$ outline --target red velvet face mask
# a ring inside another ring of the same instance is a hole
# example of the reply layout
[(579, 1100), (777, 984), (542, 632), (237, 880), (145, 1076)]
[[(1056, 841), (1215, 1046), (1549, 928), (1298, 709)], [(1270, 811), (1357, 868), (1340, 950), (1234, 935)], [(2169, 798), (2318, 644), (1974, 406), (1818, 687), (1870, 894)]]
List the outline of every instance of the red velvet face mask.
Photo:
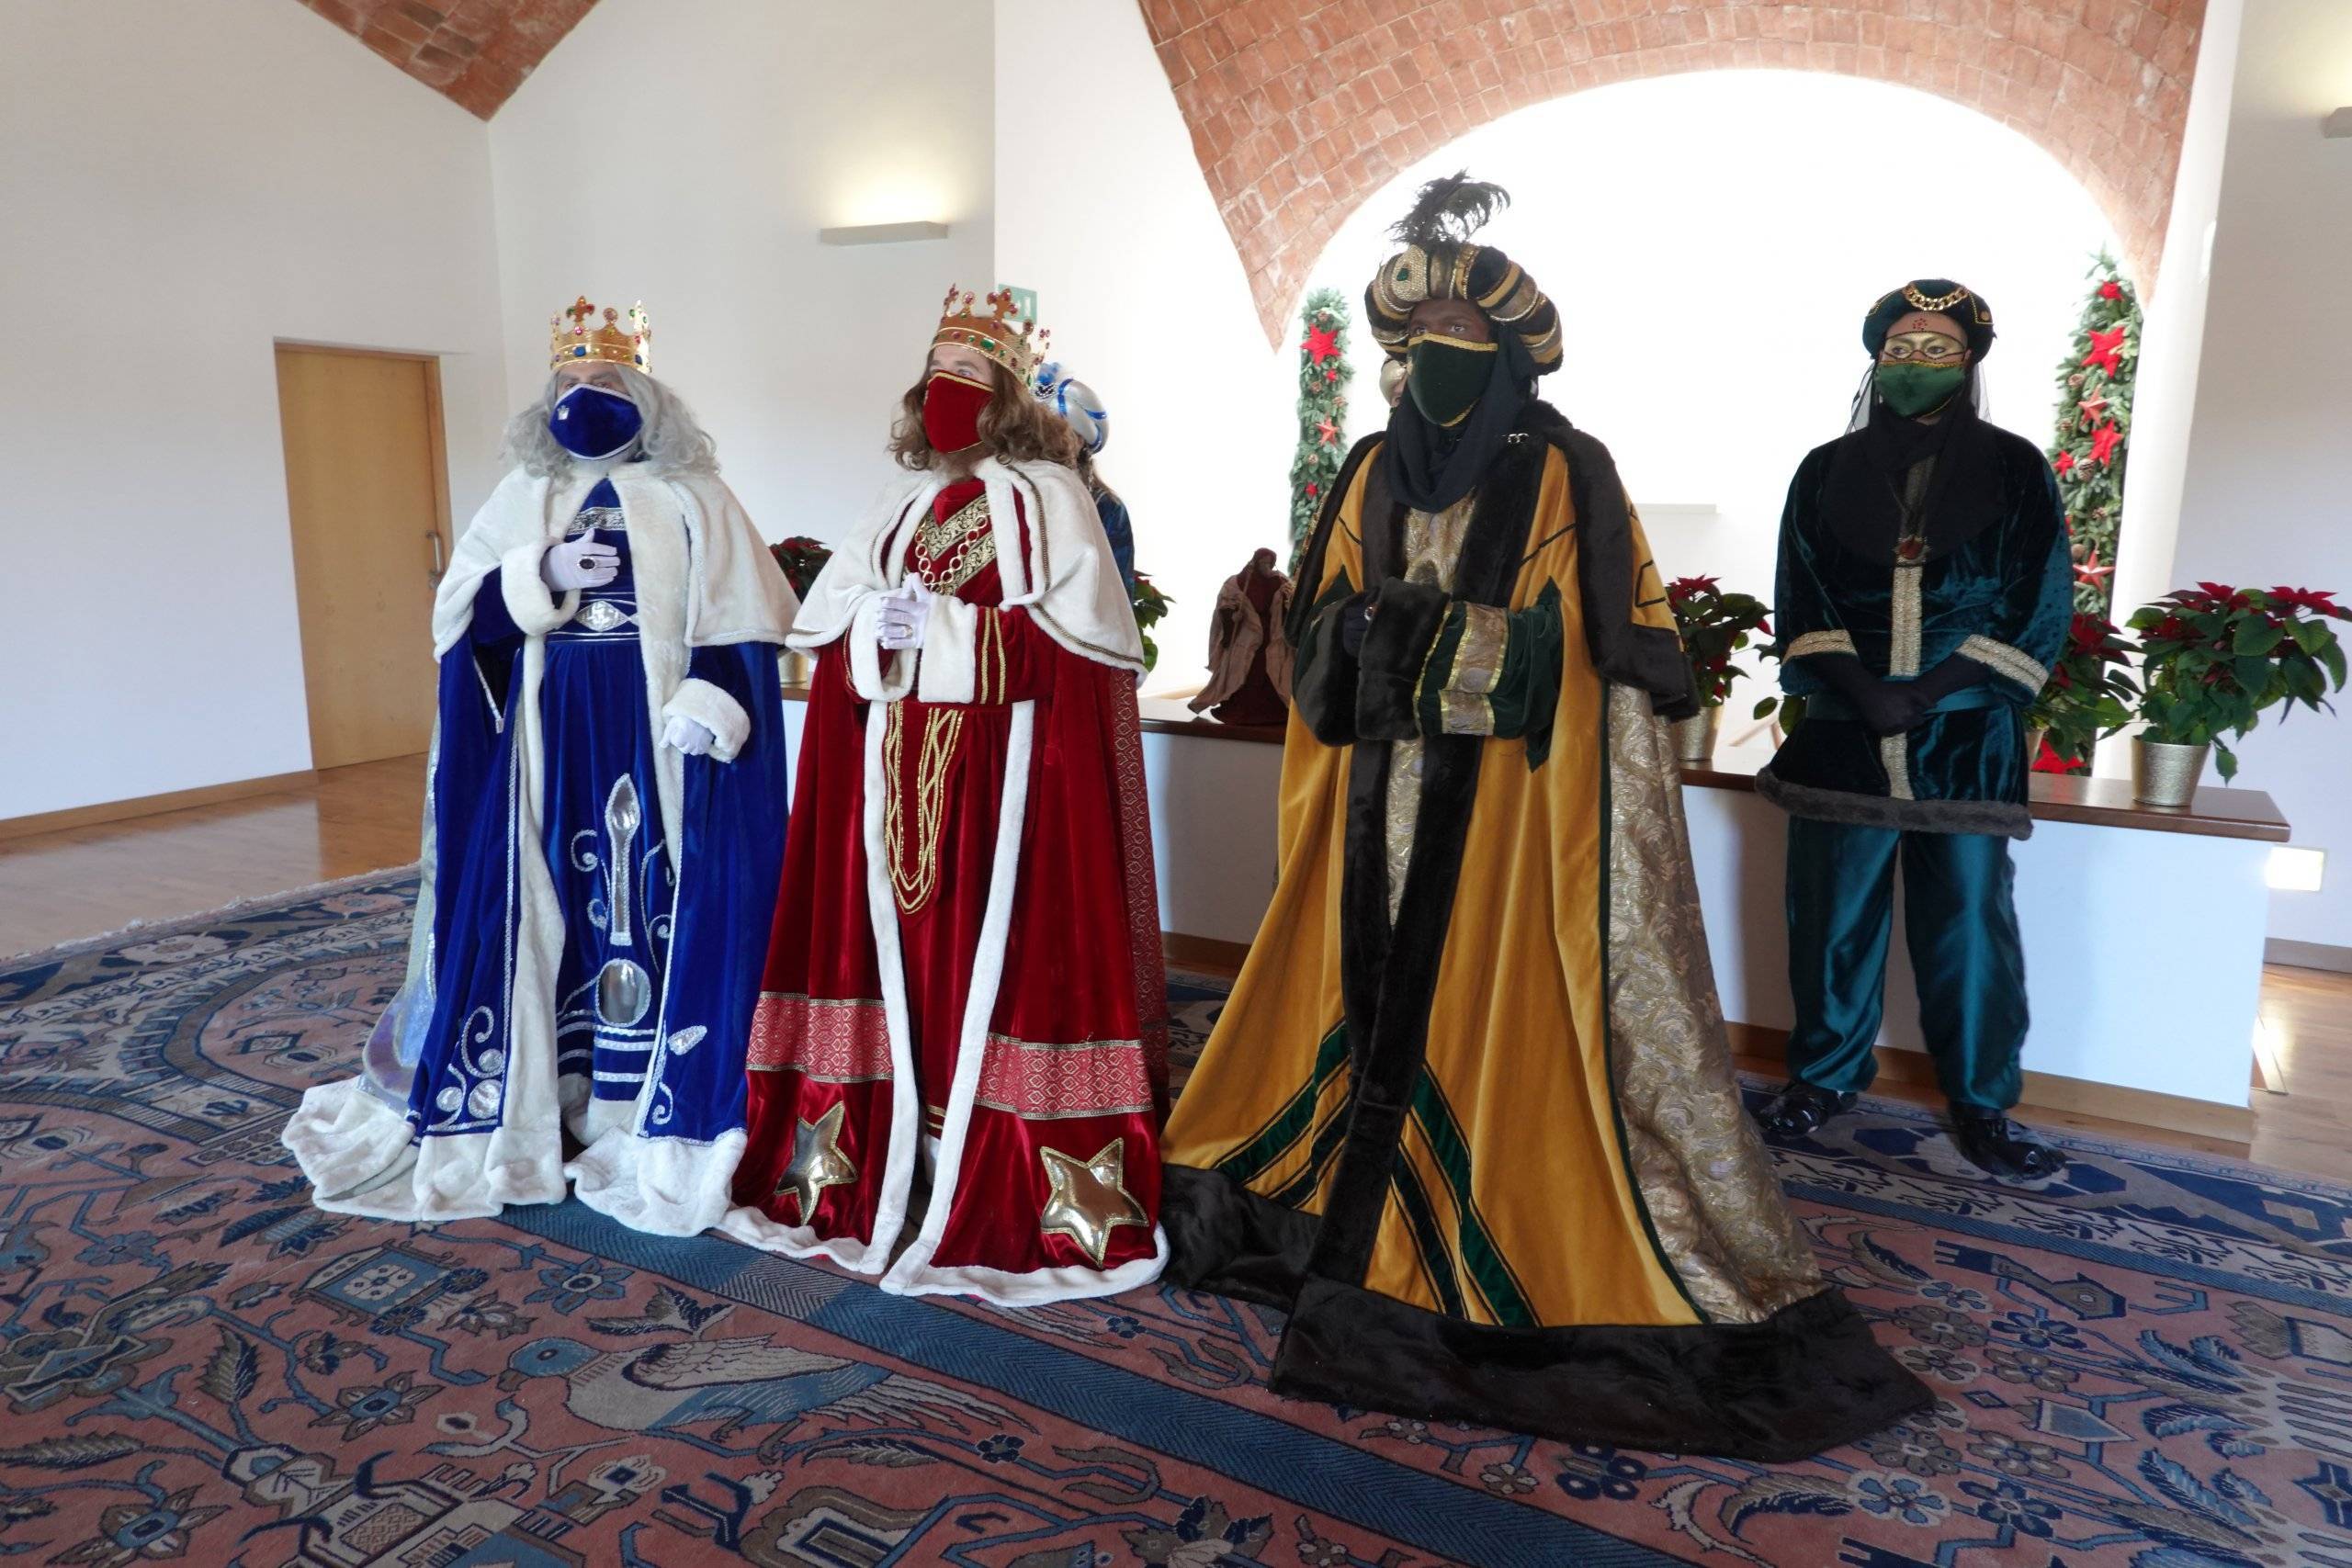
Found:
[(979, 441), (978, 418), (994, 396), (994, 388), (943, 370), (932, 373), (925, 385), (921, 416), (926, 438), (935, 452), (953, 453), (971, 447)]

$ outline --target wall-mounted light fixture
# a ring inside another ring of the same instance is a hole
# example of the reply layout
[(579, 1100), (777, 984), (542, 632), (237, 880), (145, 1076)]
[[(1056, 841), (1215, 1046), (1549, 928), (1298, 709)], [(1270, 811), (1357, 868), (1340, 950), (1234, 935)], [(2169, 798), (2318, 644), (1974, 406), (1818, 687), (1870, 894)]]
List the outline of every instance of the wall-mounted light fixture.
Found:
[(2332, 139), (2352, 139), (2352, 107), (2337, 107), (2323, 119), (2323, 135)]
[(2279, 845), (2269, 852), (2266, 869), (2266, 883), (2270, 889), (2280, 891), (2318, 892), (2324, 886), (2325, 851), (2318, 849)]
[(932, 221), (903, 222), (827, 228), (820, 230), (819, 237), (821, 244), (841, 246), (881, 244), (934, 241), (947, 238), (951, 229), (947, 223)]

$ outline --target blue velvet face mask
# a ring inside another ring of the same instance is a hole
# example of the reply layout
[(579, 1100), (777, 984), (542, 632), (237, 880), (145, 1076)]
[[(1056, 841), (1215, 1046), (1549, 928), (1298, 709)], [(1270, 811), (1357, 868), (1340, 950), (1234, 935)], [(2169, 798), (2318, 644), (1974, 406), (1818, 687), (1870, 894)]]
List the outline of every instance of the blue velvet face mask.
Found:
[(554, 439), (569, 452), (582, 458), (597, 459), (616, 457), (636, 441), (642, 428), (642, 414), (627, 396), (606, 389), (582, 384), (563, 393), (549, 414), (548, 428)]

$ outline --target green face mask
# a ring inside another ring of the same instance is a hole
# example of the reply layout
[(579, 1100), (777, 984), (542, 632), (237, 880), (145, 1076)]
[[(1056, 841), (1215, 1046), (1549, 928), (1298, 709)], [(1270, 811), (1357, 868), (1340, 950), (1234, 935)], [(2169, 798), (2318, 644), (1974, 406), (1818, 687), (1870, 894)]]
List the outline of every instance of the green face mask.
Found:
[(1408, 349), (1408, 390), (1422, 415), (1443, 428), (1457, 424), (1465, 417), (1486, 390), (1499, 345), (1473, 344), (1458, 339), (1428, 336), (1412, 339)]
[(1898, 415), (1913, 418), (1934, 410), (1951, 399), (1963, 385), (1966, 376), (1965, 367), (1937, 367), (1915, 363), (1879, 363), (1874, 373), (1876, 389), (1882, 400)]

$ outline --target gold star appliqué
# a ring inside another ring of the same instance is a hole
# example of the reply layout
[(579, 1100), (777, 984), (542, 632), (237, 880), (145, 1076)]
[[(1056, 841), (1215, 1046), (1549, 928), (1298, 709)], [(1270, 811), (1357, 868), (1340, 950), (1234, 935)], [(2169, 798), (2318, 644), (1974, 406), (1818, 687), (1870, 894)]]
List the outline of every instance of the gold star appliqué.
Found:
[(855, 1165), (843, 1155), (838, 1145), (845, 1106), (837, 1103), (815, 1122), (797, 1121), (794, 1156), (775, 1191), (778, 1197), (789, 1192), (797, 1199), (800, 1224), (811, 1225), (819, 1198), (825, 1188), (854, 1183), (857, 1175)]
[(1076, 1242), (1097, 1268), (1102, 1267), (1114, 1229), (1121, 1225), (1148, 1226), (1149, 1221), (1140, 1203), (1124, 1186), (1125, 1145), (1123, 1137), (1114, 1139), (1083, 1163), (1050, 1147), (1040, 1150), (1051, 1192), (1041, 1214), (1041, 1229), (1046, 1235), (1062, 1235)]

